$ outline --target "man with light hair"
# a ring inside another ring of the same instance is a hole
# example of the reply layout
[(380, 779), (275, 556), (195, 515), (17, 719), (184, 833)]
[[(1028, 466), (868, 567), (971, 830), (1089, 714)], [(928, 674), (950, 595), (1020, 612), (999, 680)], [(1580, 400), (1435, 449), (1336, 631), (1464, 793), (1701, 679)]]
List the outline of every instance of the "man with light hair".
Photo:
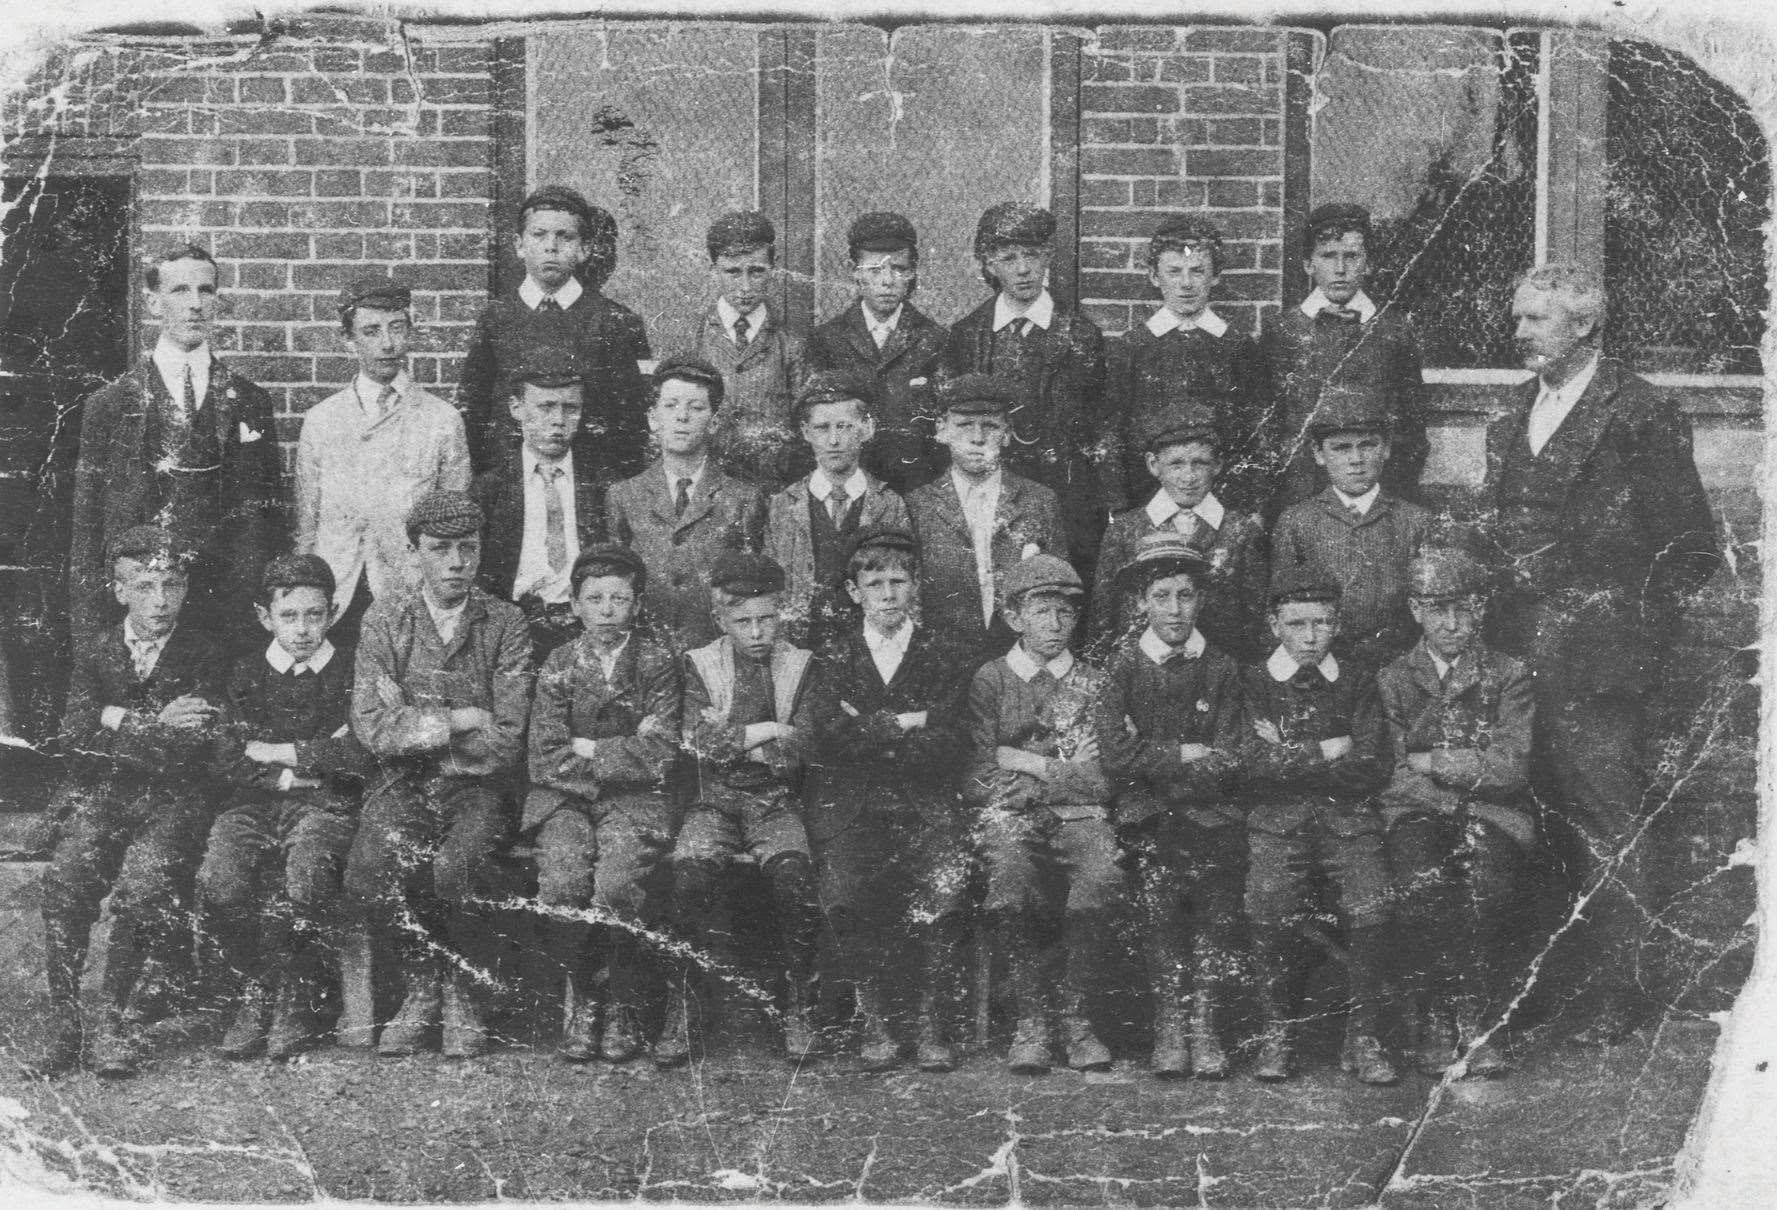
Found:
[(1677, 401), (1601, 350), (1607, 302), (1599, 273), (1582, 267), (1550, 263), (1522, 276), (1513, 303), (1516, 342), (1525, 365), (1536, 374), (1488, 431), (1485, 500), (1494, 510), (1494, 534), (1509, 569), (1508, 586), (1489, 621), (1500, 649), (1530, 661), (1537, 689), (1535, 757), (1543, 830), (1579, 895), (1590, 892), (1583, 928), (1568, 931), (1584, 947), (1588, 986), (1563, 989), (1580, 1010), (1575, 1041), (1611, 1046), (1646, 1021), (1650, 1004), (1636, 966), (1648, 899), (1638, 840), (1652, 805), (1644, 801), (1647, 704), (1655, 691), (1679, 607), (1713, 574), (1720, 560), (1716, 526), (1692, 456), (1690, 426)]

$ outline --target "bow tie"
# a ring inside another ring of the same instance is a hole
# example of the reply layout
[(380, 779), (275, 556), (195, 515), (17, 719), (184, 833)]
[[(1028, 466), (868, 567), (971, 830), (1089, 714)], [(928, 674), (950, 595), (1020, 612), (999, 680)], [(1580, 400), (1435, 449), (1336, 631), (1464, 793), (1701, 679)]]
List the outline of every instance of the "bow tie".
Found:
[(1318, 667), (1299, 668), (1290, 679), (1290, 683), (1297, 688), (1307, 690), (1318, 690), (1328, 683)]
[(1320, 310), (1316, 316), (1316, 324), (1329, 325), (1343, 325), (1356, 326), (1361, 324), (1362, 317), (1356, 309), (1345, 307), (1329, 306)]

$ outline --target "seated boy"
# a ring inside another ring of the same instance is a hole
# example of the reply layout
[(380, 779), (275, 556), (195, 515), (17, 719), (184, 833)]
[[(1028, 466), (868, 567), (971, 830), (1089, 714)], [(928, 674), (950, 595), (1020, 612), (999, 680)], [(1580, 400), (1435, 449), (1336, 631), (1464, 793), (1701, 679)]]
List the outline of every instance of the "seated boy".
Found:
[(937, 441), (949, 451), (949, 471), (912, 493), (907, 504), (921, 550), (919, 593), (924, 624), (978, 646), (981, 659), (1004, 651), (1015, 638), (998, 614), (997, 582), (1027, 554), (1065, 550), (1055, 492), (1003, 468), (1001, 456), (1012, 434), (1008, 414), (1016, 404), (1017, 393), (1009, 383), (982, 374), (966, 374), (945, 382), (940, 389)]
[(793, 400), (807, 373), (804, 337), (788, 331), (767, 296), (776, 275), (776, 241), (774, 225), (760, 212), (746, 211), (723, 214), (707, 229), (706, 244), (718, 297), (703, 318), (693, 353), (718, 368), (723, 377), (727, 402), (713, 442), (727, 472), (773, 493), (806, 471), (808, 462), (792, 428)]
[(1420, 506), (1396, 497), (1381, 481), (1391, 454), (1389, 420), (1372, 392), (1328, 391), (1312, 424), (1313, 458), (1330, 482), (1319, 494), (1285, 510), (1271, 534), (1273, 568), (1305, 566), (1313, 577), (1337, 583), (1341, 591), (1339, 636), (1334, 650), (1341, 658), (1365, 663), (1373, 672), (1411, 647), (1417, 633), (1407, 606), (1407, 564), (1426, 539), (1430, 515)]
[(218, 745), (219, 766), (229, 794), (213, 827), (196, 881), (208, 926), (240, 983), (238, 1008), (219, 1048), (226, 1058), (244, 1059), (263, 1049), (272, 1059), (290, 1059), (313, 1042), (315, 1003), (324, 967), (335, 963), (344, 860), (356, 829), (359, 799), (370, 761), (349, 728), (353, 652), (336, 649), (326, 635), (335, 613), (335, 580), (328, 563), (317, 555), (289, 555), (267, 564), (256, 611), (272, 640), (264, 652), (237, 658), (227, 681), (227, 731)]
[(1393, 775), (1379, 800), (1395, 887), (1395, 926), (1402, 983), (1418, 1030), (1417, 1065), (1427, 1074), (1441, 1077), (1455, 1056), (1468, 1076), (1500, 1076), (1510, 1070), (1503, 1046), (1494, 1041), (1509, 991), (1502, 969), (1521, 922), (1517, 917), (1518, 879), (1536, 834), (1528, 798), (1528, 770), (1535, 709), (1530, 673), (1523, 662), (1487, 649), (1479, 638), (1486, 601), (1486, 572), (1460, 549), (1438, 547), (1423, 550), (1409, 565), (1409, 605), (1422, 630), (1421, 642), (1382, 671), (1378, 684), (1391, 739)]
[(1108, 1068), (1112, 1053), (1097, 1037), (1087, 1015), (1087, 998), (1110, 942), (1110, 922), (1123, 897), (1118, 845), (1109, 815), (1110, 787), (1101, 767), (1093, 711), (1104, 684), (1102, 673), (1077, 659), (1068, 648), (1078, 622), (1083, 586), (1070, 564), (1054, 555), (1035, 554), (1009, 570), (1005, 583), (1005, 618), (1019, 639), (1009, 652), (976, 671), (969, 691), (970, 763), (964, 779), (964, 799), (978, 808), (977, 841), (986, 876), (984, 909), (1000, 941), (1017, 1005), (1016, 1034), (1007, 1059), (1013, 1072), (1045, 1074), (1050, 1068), (1050, 999), (1043, 955), (1059, 926), (1065, 969), (1059, 981), (1061, 1021), (1068, 1065), (1081, 1071)]
[[(353, 732), (379, 762), (380, 780), (364, 801), (362, 820), (348, 859), (346, 890), (354, 923), (392, 935), (407, 993), (399, 1013), (384, 1027), (377, 1046), (382, 1054), (405, 1055), (422, 1048), (443, 1017), (442, 1050), (446, 1057), (473, 1057), (488, 1045), (473, 985), (486, 980), (485, 910), (476, 903), (498, 891), (492, 858), (510, 830), (509, 796), (521, 767), (532, 680), (528, 631), (519, 608), (473, 587), (481, 553), (482, 513), (465, 493), (436, 490), (418, 501), (407, 517), (409, 539), (416, 549), (422, 579), (418, 592), (376, 601), (366, 615), (356, 662), (352, 714)], [(350, 1014), (339, 1025), (342, 1043), (367, 1044), (371, 1025)]]
[(788, 583), (784, 616), (790, 640), (816, 650), (850, 621), (851, 606), (842, 599), (839, 583), (845, 570), (846, 551), (854, 534), (866, 527), (882, 525), (908, 526), (908, 513), (901, 497), (860, 466), (860, 455), (875, 433), (870, 382), (856, 372), (838, 371), (813, 374), (798, 396), (796, 406), (802, 437), (814, 454), (817, 469), (770, 498), (763, 552), (784, 567)]
[[(633, 626), (646, 570), (640, 559), (626, 547), (605, 545), (584, 549), (572, 569), (573, 606), (584, 632), (552, 653), (539, 674), (529, 730), (531, 784), (520, 829), (535, 836), (540, 901), (548, 915), (546, 936), (567, 974), (571, 1005), (558, 1055), (568, 1062), (584, 1062), (599, 1054), (616, 1064), (639, 1054), (636, 932), (645, 922), (650, 878), (671, 849), (675, 821), (672, 800), (664, 786), (678, 749), (681, 681), (671, 653)], [(603, 1033), (594, 978), (601, 951), (606, 976)]]
[[(973, 652), (958, 640), (916, 623), (918, 546), (905, 527), (877, 526), (858, 531), (845, 570), (846, 589), (863, 616), (819, 653), (821, 690), (808, 829), (816, 852), (821, 894), (841, 972), (854, 988), (862, 1035), (861, 1059), (866, 1070), (883, 1070), (897, 1063), (902, 1045), (891, 1028), (890, 989), (903, 990), (918, 1012), (916, 1064), (928, 1072), (953, 1070), (957, 1057), (946, 1036), (944, 1016), (958, 973), (955, 960), (966, 920), (967, 869), (954, 788), (966, 747), (964, 708)], [(892, 980), (883, 976), (894, 969), (907, 973)]]
[[(798, 1062), (814, 1047), (809, 1018), (812, 974), (820, 914), (800, 800), (806, 750), (814, 731), (815, 676), (810, 653), (778, 638), (785, 578), (781, 567), (764, 556), (736, 551), (719, 556), (711, 573), (711, 604), (723, 635), (714, 642), (685, 653), (682, 721), (684, 743), (697, 760), (696, 799), (686, 816), (673, 853), (673, 906), (682, 940), (700, 960), (715, 928), (722, 871), (738, 854), (749, 853), (758, 863), (768, 885), (779, 924), (784, 991), (782, 1015), (786, 1052)], [(690, 961), (681, 965), (682, 978), (670, 989), (667, 1024), (653, 1054), (659, 1066), (682, 1064), (689, 1056), (688, 1016), (694, 981)]]
[(83, 1033), (79, 992), (90, 932), (109, 893), (113, 917), (104, 967), (102, 1014), (86, 1048), (89, 1065), (103, 1077), (134, 1076), (138, 1063), (125, 1009), (147, 960), (168, 960), (179, 943), (190, 944), (188, 917), (193, 876), (213, 813), (205, 767), (222, 701), (223, 655), (199, 629), (179, 624), (192, 548), (161, 528), (137, 526), (120, 533), (109, 550), (114, 594), (126, 616), (77, 651), (61, 728), (63, 750), (72, 755), (70, 775), (57, 791), (46, 817), (60, 831), (43, 883), (44, 946), (49, 990), (48, 1041), (35, 1067), (44, 1076), (65, 1072), (80, 1063)]
[[(1147, 624), (1138, 642), (1120, 645), (1106, 666), (1105, 687), (1095, 710), (1103, 767), (1117, 782), (1116, 818), (1137, 859), (1149, 978), (1155, 1002), (1155, 1040), (1149, 1071), (1160, 1077), (1223, 1078), (1230, 1067), (1214, 1025), (1218, 994), (1240, 962), (1236, 946), (1245, 842), (1242, 811), (1233, 791), (1241, 740), (1241, 700), (1238, 668), (1232, 659), (1208, 642), (1195, 625), (1209, 564), (1183, 535), (1162, 531), (1145, 536), (1118, 573), (1118, 587), (1137, 601)], [(1187, 1023), (1186, 980), (1192, 987)]]
[(1251, 734), (1243, 735), (1242, 772), (1248, 791), (1246, 909), (1260, 975), (1259, 1001), (1264, 1028), (1254, 1076), (1272, 1082), (1295, 1075), (1291, 1028), (1298, 977), (1294, 928), (1310, 923), (1309, 876), (1318, 869), (1333, 883), (1345, 929), (1350, 1007), (1340, 1065), (1366, 1084), (1391, 1084), (1399, 1077), (1377, 1035), (1387, 948), (1387, 876), (1380, 821), (1371, 799), (1387, 780), (1387, 734), (1373, 673), (1330, 653), (1340, 625), (1339, 587), (1302, 566), (1281, 567), (1272, 584), (1269, 623), (1278, 645), (1268, 660), (1242, 670), (1243, 700)]
[(1196, 624), (1217, 648), (1242, 664), (1262, 659), (1267, 569), (1267, 542), (1257, 518), (1228, 509), (1211, 489), (1221, 475), (1223, 442), (1217, 418), (1206, 405), (1185, 399), (1152, 409), (1137, 435), (1149, 472), (1160, 485), (1146, 505), (1116, 517), (1107, 531), (1100, 557), (1100, 585), (1092, 601), (1090, 633), (1095, 649), (1107, 649), (1120, 638), (1148, 625), (1138, 601), (1118, 588), (1117, 573), (1151, 534), (1171, 534), (1185, 539), (1204, 559)]
[(653, 375), (653, 397), (646, 423), (659, 446), (660, 458), (640, 474), (613, 487), (607, 498), (607, 522), (611, 539), (632, 548), (651, 571), (643, 593), (644, 620), (675, 653), (712, 640), (718, 632), (709, 609), (708, 578), (713, 561), (724, 551), (757, 550), (764, 525), (764, 501), (759, 488), (728, 476), (710, 456), (711, 424), (724, 402), (723, 376), (709, 363), (696, 358), (675, 356), (662, 361)]
[(1263, 506), (1270, 471), (1255, 440), (1265, 405), (1264, 373), (1256, 342), (1245, 331), (1237, 331), (1209, 305), (1221, 273), (1224, 256), (1220, 233), (1212, 224), (1190, 215), (1174, 215), (1162, 220), (1150, 239), (1147, 252), (1149, 283), (1160, 292), (1163, 306), (1109, 345), (1108, 410), (1124, 427), (1127, 498), (1134, 502), (1156, 490), (1155, 475), (1144, 463), (1143, 434), (1153, 432), (1154, 412), (1167, 410), (1173, 401), (1189, 395), (1207, 405), (1219, 430), (1233, 440), (1227, 451), (1227, 495), (1237, 508), (1254, 511)]

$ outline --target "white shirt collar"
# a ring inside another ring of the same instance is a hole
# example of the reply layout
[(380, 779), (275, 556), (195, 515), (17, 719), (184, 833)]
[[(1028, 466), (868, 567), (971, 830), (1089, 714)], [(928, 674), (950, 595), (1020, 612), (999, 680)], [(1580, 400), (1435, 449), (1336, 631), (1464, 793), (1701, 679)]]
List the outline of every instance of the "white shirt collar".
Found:
[(404, 368), (387, 384), (379, 383), (361, 372), (353, 379), (353, 388), (361, 402), (374, 405), (382, 396), (385, 389), (393, 390), (398, 400), (406, 397), (412, 384), (410, 375)]
[(447, 642), (453, 638), (458, 624), (470, 599), (466, 596), (456, 607), (446, 608), (436, 604), (422, 588), (421, 596), (425, 606), (441, 639)]
[(1453, 665), (1437, 655), (1428, 644), (1423, 644), (1425, 652), (1440, 680), (1446, 676)]
[[(571, 274), (563, 285), (554, 292), (553, 297), (559, 306), (565, 310), (573, 305), (581, 296), (584, 291), (580, 281)], [(519, 288), (519, 296), (526, 306), (534, 311), (546, 297), (552, 297), (534, 279), (527, 275)]]
[(1596, 373), (1599, 364), (1600, 352), (1594, 351), (1583, 366), (1559, 387), (1551, 387), (1539, 378), (1539, 394), (1554, 396), (1557, 401), (1569, 408), (1583, 395)]
[(1362, 495), (1351, 496), (1334, 486), (1333, 490), (1341, 502), (1348, 508), (1355, 509), (1360, 516), (1366, 516), (1374, 505), (1380, 494), (1380, 483), (1376, 483)]
[(886, 334), (894, 331), (904, 311), (904, 304), (897, 307), (886, 320), (879, 320), (867, 305), (861, 301), (858, 304), (867, 328), (873, 335), (879, 332)]
[(1002, 292), (996, 298), (992, 329), (997, 332), (1017, 319), (1029, 319), (1036, 327), (1046, 330), (1050, 329), (1054, 316), (1054, 301), (1052, 295), (1045, 288), (1026, 310), (1017, 311)]
[[(1145, 510), (1150, 521), (1157, 527), (1163, 527), (1170, 523), (1184, 509), (1162, 488), (1150, 501)], [(1204, 498), (1190, 511), (1214, 528), (1219, 529), (1226, 515), (1225, 508), (1212, 492), (1207, 492)]]
[(150, 646), (157, 650), (163, 648), (173, 633), (172, 627), (162, 635), (154, 639), (145, 638), (137, 635), (130, 619), (126, 617), (123, 623), (123, 631), (126, 642), (132, 649), (137, 646), (144, 645)]
[(915, 625), (909, 617), (896, 631), (885, 635), (875, 627), (866, 622), (863, 627), (866, 644), (871, 651), (893, 651), (904, 655), (909, 648)]
[(335, 649), (329, 640), (324, 639), (321, 645), (313, 655), (299, 665), (292, 656), (275, 638), (268, 646), (265, 653), (268, 664), (279, 673), (288, 673), (299, 667), (318, 673), (327, 666), (334, 654)]
[(1008, 668), (1023, 681), (1029, 682), (1041, 668), (1045, 668), (1058, 680), (1065, 679), (1074, 666), (1075, 658), (1071, 651), (1066, 651), (1040, 667), (1025, 650), (1020, 642), (1012, 647), (1005, 657)]
[(982, 492), (996, 497), (1002, 485), (1002, 469), (998, 467), (988, 476), (977, 483), (967, 478), (953, 466), (951, 472), (954, 486), (960, 498), (967, 500), (972, 492)]
[[(1371, 321), (1379, 309), (1364, 291), (1359, 290), (1347, 305), (1351, 309), (1358, 312), (1361, 323), (1367, 323)], [(1322, 310), (1335, 304), (1317, 287), (1300, 303), (1300, 309), (1306, 316), (1313, 318)]]
[(1176, 653), (1181, 653), (1188, 658), (1199, 658), (1206, 648), (1206, 640), (1195, 628), (1182, 646), (1175, 648), (1160, 638), (1151, 627), (1144, 631), (1138, 643), (1139, 649), (1157, 665), (1162, 664)]
[(539, 465), (560, 467), (571, 484), (573, 471), (571, 453), (565, 453), (560, 457), (547, 462), (528, 445), (521, 442), (520, 447), (522, 470), (527, 484), (535, 474)]
[(630, 632), (626, 634), (615, 647), (608, 651), (603, 650), (589, 643), (600, 662), (601, 671), (608, 683), (613, 678), (616, 665), (629, 643), (632, 636)]
[[(690, 491), (691, 496), (695, 497), (708, 466), (708, 461), (707, 457), (698, 463), (695, 470), (690, 476), (691, 480)], [(676, 497), (678, 475), (662, 461), (662, 474), (666, 480), (669, 497)]]
[[(834, 485), (823, 469), (817, 468), (811, 473), (808, 483), (808, 490), (816, 498), (825, 502), (833, 491)], [(867, 486), (867, 478), (864, 470), (860, 467), (855, 469), (842, 485), (849, 501), (856, 501), (864, 496)]]
[(1195, 327), (1214, 337), (1220, 338), (1227, 330), (1227, 322), (1217, 315), (1208, 305), (1191, 317), (1181, 317), (1169, 308), (1163, 306), (1151, 315), (1145, 323), (1150, 333), (1158, 338), (1175, 330)]
[(150, 356), (174, 400), (180, 399), (185, 368), (188, 364), (192, 373), (194, 391), (197, 402), (202, 403), (206, 396), (211, 369), (212, 354), (207, 341), (190, 351), (180, 348), (163, 334), (158, 339)]
[[(1286, 649), (1280, 644), (1274, 651), (1267, 661), (1266, 667), (1270, 676), (1279, 683), (1287, 682), (1298, 672), (1299, 666), (1288, 654)], [(1329, 653), (1318, 665), (1318, 669), (1329, 683), (1336, 682), (1340, 672), (1339, 666), (1333, 655)]]
[[(749, 344), (756, 340), (767, 324), (769, 313), (765, 304), (762, 302), (745, 315), (749, 323), (748, 333)], [(742, 314), (724, 297), (718, 297), (716, 307), (718, 317), (729, 337), (733, 338), (736, 320)]]

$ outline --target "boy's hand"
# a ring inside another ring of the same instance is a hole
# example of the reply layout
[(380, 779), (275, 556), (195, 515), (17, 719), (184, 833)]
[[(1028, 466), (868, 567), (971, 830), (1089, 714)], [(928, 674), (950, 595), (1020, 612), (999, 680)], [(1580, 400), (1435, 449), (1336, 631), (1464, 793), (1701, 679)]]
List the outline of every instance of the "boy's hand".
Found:
[(1011, 773), (1021, 773), (1048, 780), (1050, 776), (1049, 769), (1049, 761), (1043, 757), (1013, 746), (1001, 745), (996, 748), (996, 763), (1000, 771)]
[(774, 722), (746, 724), (743, 737), (743, 747), (749, 750), (783, 738), (784, 725)]
[(1097, 740), (1096, 735), (1088, 735), (1076, 748), (1069, 762), (1081, 764), (1095, 762), (1100, 759), (1100, 751)]
[(1431, 754), (1427, 751), (1408, 753), (1407, 761), (1409, 768), (1416, 773), (1429, 776), (1432, 772)]
[(919, 711), (898, 714), (894, 717), (896, 722), (904, 732), (921, 729), (927, 726), (928, 711)]
[(158, 718), (162, 724), (180, 729), (195, 730), (208, 725), (218, 714), (217, 708), (196, 695), (187, 694), (171, 701), (160, 711)]
[(493, 718), (490, 711), (479, 707), (459, 707), (450, 709), (450, 728), (453, 734), (478, 730), (489, 727), (493, 724)]
[(289, 767), (297, 765), (296, 747), (295, 743), (275, 744), (263, 741), (249, 741), (245, 747), (245, 755), (247, 759), (256, 763), (281, 765)]
[(589, 760), (594, 759), (596, 755), (596, 741), (585, 737), (574, 737), (571, 744), (572, 750), (576, 756)]
[(1353, 745), (1350, 736), (1341, 736), (1320, 741), (1319, 745), (1321, 753), (1325, 759), (1330, 761), (1339, 759), (1352, 751)]
[(1283, 741), (1280, 730), (1274, 723), (1266, 719), (1258, 719), (1253, 722), (1254, 729), (1261, 739), (1268, 743), (1281, 745)]
[(1182, 742), (1179, 747), (1181, 763), (1189, 763), (1204, 759), (1211, 753), (1212, 749), (1208, 746), (1200, 743)]

